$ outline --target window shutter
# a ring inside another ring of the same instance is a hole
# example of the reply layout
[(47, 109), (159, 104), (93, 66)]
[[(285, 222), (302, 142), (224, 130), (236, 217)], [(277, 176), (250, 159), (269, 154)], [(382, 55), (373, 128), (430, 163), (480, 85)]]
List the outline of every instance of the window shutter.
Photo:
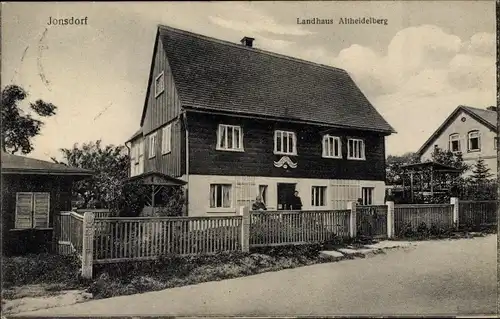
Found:
[(49, 220), (50, 198), (50, 193), (34, 193), (34, 206), (33, 204), (34, 210), (34, 228), (49, 228)]
[(15, 228), (18, 229), (24, 229), (32, 227), (32, 216), (33, 198), (32, 193), (22, 192), (18, 192), (16, 195), (16, 205)]

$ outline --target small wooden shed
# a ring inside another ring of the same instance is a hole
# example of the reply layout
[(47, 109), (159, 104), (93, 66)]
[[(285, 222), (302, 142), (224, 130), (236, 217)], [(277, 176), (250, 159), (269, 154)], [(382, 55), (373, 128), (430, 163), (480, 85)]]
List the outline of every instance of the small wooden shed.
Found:
[(3, 253), (7, 255), (30, 253), (50, 252), (54, 247), (54, 217), (59, 211), (71, 210), (71, 191), (73, 182), (92, 176), (91, 171), (27, 157), (9, 154), (2, 152), (1, 157), (1, 178), (2, 200), (1, 199)]

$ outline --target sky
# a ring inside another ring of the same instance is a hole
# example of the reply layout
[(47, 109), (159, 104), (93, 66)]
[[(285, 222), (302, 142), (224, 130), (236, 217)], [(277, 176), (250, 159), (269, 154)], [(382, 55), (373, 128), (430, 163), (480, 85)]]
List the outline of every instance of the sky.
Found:
[[(28, 100), (20, 106), (26, 108), (27, 102), (41, 98), (56, 105), (58, 114), (46, 120), (40, 135), (33, 140), (35, 148), (30, 157), (48, 160), (53, 156), (60, 158), (59, 149), (100, 139), (107, 144), (122, 144), (139, 128), (157, 25), (161, 24), (237, 43), (244, 35), (255, 38), (254, 47), (346, 69), (372, 104), (398, 132), (386, 138), (386, 155), (397, 155), (417, 150), (459, 104), (482, 108), (496, 104), (495, 42), (495, 1), (370, 1), (337, 2), (323, 1), (319, 2), (156, 2), (62, 3), (2, 3), (2, 88), (9, 84), (18, 84), (29, 92)], [(387, 19), (387, 25), (356, 25), (338, 24), (339, 18), (361, 18)], [(87, 25), (48, 25), (49, 18), (87, 18)], [(335, 24), (317, 25), (298, 24), (297, 19), (333, 19)]]

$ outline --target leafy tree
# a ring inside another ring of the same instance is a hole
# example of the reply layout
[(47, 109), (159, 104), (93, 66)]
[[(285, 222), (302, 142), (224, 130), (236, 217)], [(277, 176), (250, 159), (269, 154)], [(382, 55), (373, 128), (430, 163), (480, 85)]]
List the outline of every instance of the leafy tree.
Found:
[(30, 113), (27, 113), (20, 108), (19, 104), (27, 98), (28, 94), (22, 87), (15, 85), (9, 85), (2, 90), (1, 95), (1, 124), (1, 146), (3, 151), (14, 154), (20, 151), (23, 154), (29, 154), (33, 149), (32, 138), (38, 135), (44, 123), (40, 120), (32, 117), (32, 112), (41, 117), (49, 117), (55, 115), (57, 107), (51, 103), (47, 103), (40, 99), (29, 103), (29, 107)]
[(393, 155), (389, 155), (386, 160), (386, 180), (387, 184), (392, 185), (402, 184), (403, 175), (402, 177), (403, 170), (400, 166), (417, 163), (419, 162), (418, 156), (414, 152), (409, 152), (399, 156)]
[(483, 182), (487, 180), (493, 176), (490, 172), (490, 168), (488, 168), (483, 159), (479, 157), (473, 167), (471, 179), (477, 183), (479, 182)]
[[(128, 176), (129, 162), (129, 158), (124, 146), (116, 146), (112, 145), (102, 146), (100, 140), (94, 142), (84, 143), (80, 148), (77, 143), (70, 149), (61, 148), (60, 150), (63, 154), (63, 163), (70, 166), (92, 170), (95, 174), (90, 178), (77, 182), (74, 186), (74, 191), (83, 201), (82, 208), (116, 208), (122, 195), (123, 182)], [(53, 158), (54, 161), (58, 161)]]
[(432, 161), (445, 165), (453, 167), (460, 170), (461, 173), (463, 173), (469, 169), (469, 167), (463, 160), (462, 154), (460, 152), (456, 153), (449, 151), (444, 151), (439, 148), (435, 148), (431, 155)]

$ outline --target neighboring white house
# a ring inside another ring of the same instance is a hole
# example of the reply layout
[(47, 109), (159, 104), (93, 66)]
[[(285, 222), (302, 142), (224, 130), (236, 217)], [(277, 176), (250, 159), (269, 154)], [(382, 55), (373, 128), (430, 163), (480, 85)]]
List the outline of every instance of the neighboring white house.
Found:
[[(495, 177), (497, 173), (497, 116), (496, 107), (492, 106), (486, 109), (482, 109), (465, 106), (458, 106), (435, 132), (430, 137), (417, 152), (422, 161), (430, 159), (433, 152), (434, 148), (438, 147), (443, 150), (449, 150), (456, 153), (461, 152), (465, 163), (473, 165), (480, 156)], [(464, 174), (466, 176), (471, 174), (471, 169)]]

